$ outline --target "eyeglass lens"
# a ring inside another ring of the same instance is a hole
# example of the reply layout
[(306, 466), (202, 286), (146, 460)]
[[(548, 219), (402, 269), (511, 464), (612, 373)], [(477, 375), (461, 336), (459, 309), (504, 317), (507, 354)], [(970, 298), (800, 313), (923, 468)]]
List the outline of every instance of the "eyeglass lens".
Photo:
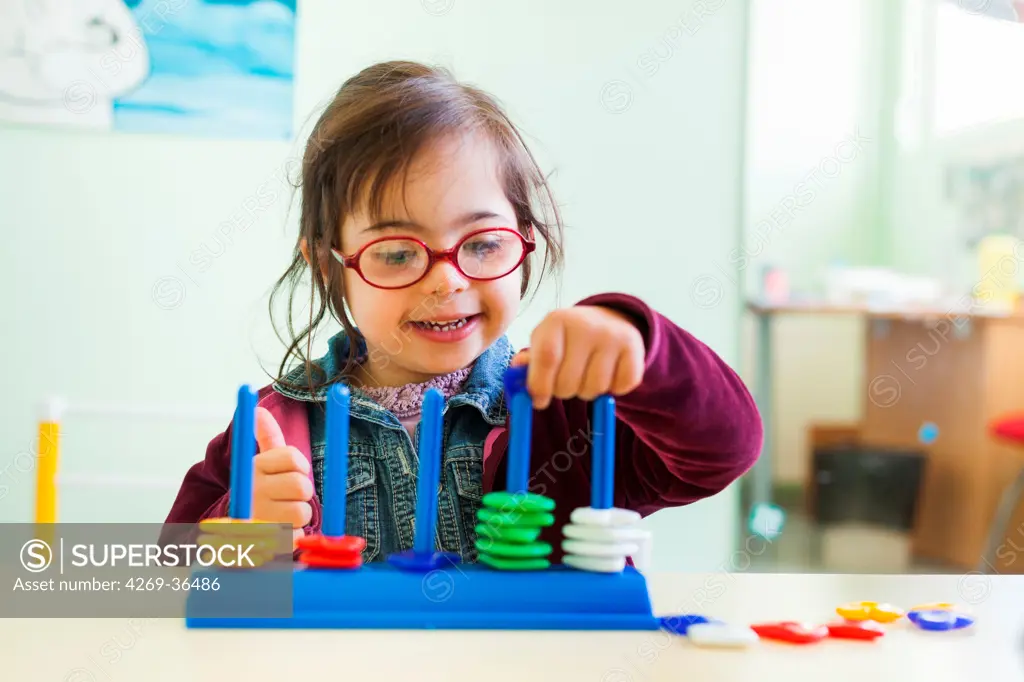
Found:
[[(413, 282), (422, 276), (429, 262), (429, 256), (423, 246), (412, 240), (395, 239), (383, 241), (373, 245), (362, 253), (359, 263), (360, 269), (367, 280), (380, 286), (395, 287)], [(458, 265), (466, 276), (476, 279), (491, 279), (501, 277), (512, 271), (522, 258), (524, 248), (522, 240), (513, 233), (501, 231), (480, 233), (463, 242), (456, 253)]]

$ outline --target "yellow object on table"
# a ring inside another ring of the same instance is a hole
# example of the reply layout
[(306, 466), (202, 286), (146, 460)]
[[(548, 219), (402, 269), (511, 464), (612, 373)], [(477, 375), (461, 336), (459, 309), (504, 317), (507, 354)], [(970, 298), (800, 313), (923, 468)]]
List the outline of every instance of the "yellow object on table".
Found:
[(1019, 296), (1018, 274), (1022, 266), (1019, 250), (1020, 242), (1015, 236), (996, 234), (987, 236), (980, 240), (978, 247), (978, 281), (972, 292), (977, 302), (986, 310), (997, 312), (1011, 312), (1016, 308)]
[(854, 621), (860, 621), (869, 620), (881, 623), (889, 623), (900, 619), (904, 614), (903, 610), (893, 605), (869, 601), (846, 603), (836, 609), (837, 614), (847, 620)]

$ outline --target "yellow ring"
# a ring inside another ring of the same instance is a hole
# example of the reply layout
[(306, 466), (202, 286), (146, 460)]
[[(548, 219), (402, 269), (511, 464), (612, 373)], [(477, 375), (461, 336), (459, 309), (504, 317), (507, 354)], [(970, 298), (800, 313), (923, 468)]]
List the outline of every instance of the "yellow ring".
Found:
[(956, 604), (945, 602), (936, 602), (932, 603), (927, 603), (916, 606), (911, 609), (913, 611), (926, 611), (930, 610), (947, 611), (952, 611), (957, 609)]
[(199, 522), (199, 528), (204, 532), (215, 535), (246, 536), (271, 536), (282, 531), (281, 525), (263, 521), (246, 519), (236, 519), (228, 517), (206, 519)]
[(863, 621), (870, 620), (882, 623), (889, 623), (899, 619), (905, 614), (902, 610), (889, 604), (881, 604), (877, 602), (863, 601), (844, 604), (836, 609), (837, 614), (847, 620), (854, 621)]
[(283, 553), (291, 551), (291, 543), (280, 541), (275, 538), (264, 538), (256, 536), (242, 536), (234, 537), (223, 535), (213, 535), (201, 534), (197, 539), (196, 545), (207, 545), (218, 549), (227, 546), (233, 547), (240, 546), (252, 546), (251, 552), (276, 552)]

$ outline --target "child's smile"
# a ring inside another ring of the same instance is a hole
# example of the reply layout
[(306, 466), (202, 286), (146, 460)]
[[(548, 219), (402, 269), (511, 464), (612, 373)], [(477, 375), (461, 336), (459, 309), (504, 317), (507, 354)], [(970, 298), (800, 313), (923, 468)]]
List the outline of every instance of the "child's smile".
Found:
[(421, 321), (414, 321), (409, 323), (415, 330), (427, 340), (445, 343), (461, 341), (473, 333), (480, 322), (482, 315), (478, 313), (471, 313), (452, 318), (433, 318)]

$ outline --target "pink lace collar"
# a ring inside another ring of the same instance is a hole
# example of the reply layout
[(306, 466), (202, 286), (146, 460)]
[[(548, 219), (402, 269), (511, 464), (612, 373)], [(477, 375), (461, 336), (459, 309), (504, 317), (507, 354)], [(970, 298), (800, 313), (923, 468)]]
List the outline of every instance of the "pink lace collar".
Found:
[(472, 369), (468, 367), (448, 374), (435, 377), (426, 382), (393, 387), (363, 387), (362, 390), (372, 399), (383, 407), (396, 415), (399, 419), (403, 419), (416, 416), (420, 413), (423, 396), (428, 389), (435, 388), (441, 391), (446, 400), (460, 392)]

